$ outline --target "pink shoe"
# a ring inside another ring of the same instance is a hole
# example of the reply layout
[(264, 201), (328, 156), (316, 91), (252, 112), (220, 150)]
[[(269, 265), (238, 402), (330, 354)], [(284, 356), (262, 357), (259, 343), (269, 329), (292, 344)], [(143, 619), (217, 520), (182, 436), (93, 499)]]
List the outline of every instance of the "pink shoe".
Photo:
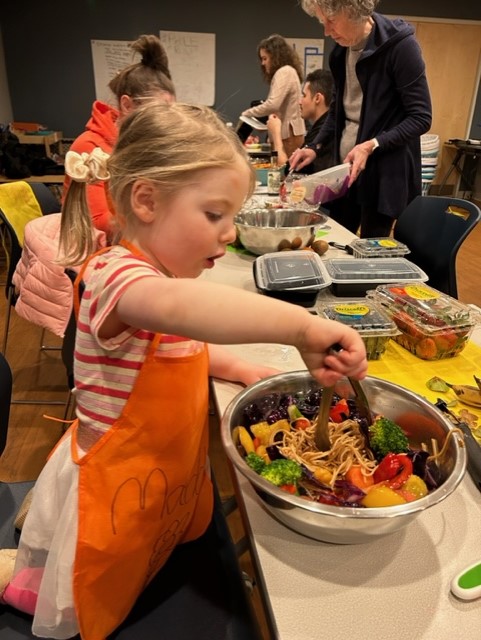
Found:
[(8, 583), (2, 595), (2, 601), (7, 604), (27, 614), (34, 615), (41, 581), (44, 571), (44, 567), (38, 568), (28, 568), (21, 571)]
[(13, 575), (17, 552), (17, 549), (0, 549), (0, 603), (2, 602), (2, 598), (4, 591), (11, 579)]

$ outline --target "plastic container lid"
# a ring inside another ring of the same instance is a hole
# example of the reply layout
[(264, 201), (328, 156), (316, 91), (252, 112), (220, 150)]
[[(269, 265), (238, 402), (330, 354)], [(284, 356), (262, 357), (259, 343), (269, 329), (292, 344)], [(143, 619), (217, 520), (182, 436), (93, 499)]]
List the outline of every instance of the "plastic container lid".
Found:
[(423, 333), (429, 335), (443, 332), (448, 328), (456, 328), (473, 326), (477, 320), (476, 314), (470, 307), (447, 295), (422, 283), (414, 284), (402, 283), (380, 285), (367, 296), (388, 309), (390, 314), (401, 312), (408, 314), (412, 321), (421, 328)]
[(396, 335), (399, 331), (396, 325), (385, 311), (372, 300), (365, 299), (361, 301), (357, 300), (350, 300), (334, 302), (324, 305), (321, 304), (318, 313), (329, 319), (335, 320), (347, 325), (357, 330), (361, 335), (376, 336), (391, 336)]
[(289, 290), (317, 290), (330, 285), (331, 281), (323, 261), (320, 256), (312, 251), (301, 251), (284, 251), (265, 254), (255, 259), (254, 266), (254, 275), (257, 287), (262, 290), (278, 291)]
[(354, 258), (327, 259), (325, 263), (327, 271), (331, 279), (332, 283), (350, 284), (363, 283), (385, 283), (407, 281), (419, 281), (424, 282), (428, 280), (426, 273), (413, 263), (402, 257), (395, 257), (393, 258), (378, 258), (374, 259)]
[(401, 257), (411, 252), (409, 248), (404, 244), (390, 237), (380, 237), (376, 238), (355, 239), (350, 245), (353, 251), (353, 258), (384, 258)]

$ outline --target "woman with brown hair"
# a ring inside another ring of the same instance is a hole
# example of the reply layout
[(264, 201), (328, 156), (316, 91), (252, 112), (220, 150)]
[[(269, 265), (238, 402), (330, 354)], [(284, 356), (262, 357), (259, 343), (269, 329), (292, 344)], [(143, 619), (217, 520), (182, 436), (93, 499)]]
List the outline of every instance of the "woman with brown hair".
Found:
[(284, 38), (277, 34), (273, 34), (259, 43), (257, 50), (263, 75), (266, 81), (270, 83), (269, 93), (265, 101), (258, 105), (246, 110), (240, 115), (254, 117), (263, 117), (275, 114), (282, 120), (282, 142), (288, 156), (303, 143), (304, 136), (306, 132), (305, 124), (300, 112), (299, 103), (301, 96), (301, 84), (303, 77), (301, 62), (294, 48), (290, 46)]

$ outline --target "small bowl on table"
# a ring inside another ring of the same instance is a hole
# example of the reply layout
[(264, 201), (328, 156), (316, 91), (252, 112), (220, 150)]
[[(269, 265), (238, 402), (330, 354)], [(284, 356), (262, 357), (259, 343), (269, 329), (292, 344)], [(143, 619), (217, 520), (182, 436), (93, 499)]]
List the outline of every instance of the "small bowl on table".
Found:
[(327, 216), (317, 211), (309, 211), (292, 208), (271, 209), (263, 208), (256, 208), (239, 212), (234, 221), (238, 237), (244, 248), (256, 255), (260, 255), (280, 251), (286, 248), (302, 249), (312, 243), (316, 233), (327, 221)]

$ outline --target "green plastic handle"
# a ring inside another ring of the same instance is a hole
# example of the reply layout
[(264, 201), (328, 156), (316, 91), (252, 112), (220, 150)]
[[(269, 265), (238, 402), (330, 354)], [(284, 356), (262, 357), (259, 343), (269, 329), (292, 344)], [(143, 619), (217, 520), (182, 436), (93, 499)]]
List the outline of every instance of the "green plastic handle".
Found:
[(459, 598), (465, 600), (472, 600), (481, 597), (481, 560), (464, 569), (452, 580), (451, 587), (452, 593)]

